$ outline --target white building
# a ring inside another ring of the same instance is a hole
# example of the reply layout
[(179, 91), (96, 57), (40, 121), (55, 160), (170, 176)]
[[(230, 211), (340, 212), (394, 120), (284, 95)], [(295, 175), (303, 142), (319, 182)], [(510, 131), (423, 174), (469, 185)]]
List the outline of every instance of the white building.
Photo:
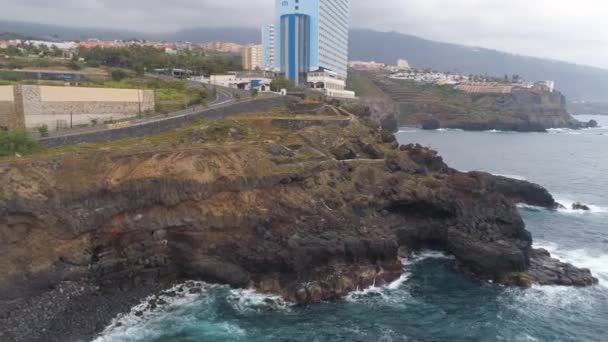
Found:
[(318, 71), (314, 72), (307, 73), (307, 79), (308, 87), (316, 91), (318, 91), (330, 97), (341, 98), (347, 98), (352, 99), (356, 97), (354, 91), (345, 90), (346, 85), (346, 81), (333, 72), (329, 71)]
[(251, 45), (246, 47), (242, 51), (242, 65), (244, 70), (262, 70), (263, 66), (263, 45)]
[(367, 61), (351, 61), (348, 63), (349, 67), (350, 67), (356, 70), (381, 70), (386, 68), (386, 64), (382, 63), (378, 63), (374, 61), (369, 62)]
[(404, 59), (398, 59), (397, 61), (397, 65), (398, 69), (403, 70), (407, 70), (411, 69), (411, 67), (408, 61)]
[(275, 65), (275, 50), (276, 38), (275, 25), (273, 24), (263, 25), (262, 32), (263, 60), (263, 66), (264, 70), (271, 71), (276, 70)]

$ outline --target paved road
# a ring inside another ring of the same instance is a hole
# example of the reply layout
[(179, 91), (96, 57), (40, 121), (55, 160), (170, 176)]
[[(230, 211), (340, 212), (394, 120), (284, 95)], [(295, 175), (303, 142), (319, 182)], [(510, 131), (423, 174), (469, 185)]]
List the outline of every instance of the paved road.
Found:
[[(135, 126), (153, 122), (161, 121), (170, 118), (189, 115), (202, 112), (215, 108), (232, 104), (235, 100), (230, 90), (220, 87), (216, 87), (217, 91), (215, 100), (214, 99), (205, 106), (196, 106), (187, 108), (183, 110), (167, 114), (155, 114), (147, 116), (143, 118), (133, 118), (122, 122), (113, 126), (109, 126), (104, 124), (97, 126), (71, 129), (67, 130), (50, 132), (49, 137), (55, 137), (68, 136), (114, 129), (126, 126)], [(191, 81), (187, 82), (193, 87), (201, 87), (209, 88), (209, 87), (199, 82)]]

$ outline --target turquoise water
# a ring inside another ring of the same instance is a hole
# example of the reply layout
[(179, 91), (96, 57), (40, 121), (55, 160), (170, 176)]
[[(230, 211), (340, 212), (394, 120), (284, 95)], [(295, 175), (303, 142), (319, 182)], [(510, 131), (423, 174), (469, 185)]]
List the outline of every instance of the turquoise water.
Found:
[[(261, 295), (251, 291), (232, 290), (225, 287), (206, 285), (204, 293), (175, 300), (160, 311), (145, 313), (143, 318), (127, 315), (117, 320), (121, 326), (112, 325), (98, 341), (440, 341), (608, 341), (608, 195), (608, 128), (579, 131), (555, 130), (547, 134), (531, 133), (477, 132), (448, 131), (428, 132), (405, 128), (397, 135), (401, 143), (416, 142), (437, 149), (452, 167), (462, 170), (478, 170), (530, 180), (546, 186), (560, 202), (567, 205), (579, 201), (592, 206), (592, 211), (588, 213), (565, 210), (554, 212), (529, 208), (520, 208), (529, 230), (534, 234), (536, 246), (546, 248), (563, 260), (591, 269), (600, 280), (600, 285), (591, 288), (537, 287), (527, 290), (507, 288), (492, 284), (473, 281), (454, 271), (455, 260), (439, 252), (425, 251), (404, 262), (405, 275), (399, 280), (387, 287), (370, 289), (356, 293), (341, 301), (303, 307), (293, 306), (275, 297)], [(593, 117), (608, 127), (608, 117)]]

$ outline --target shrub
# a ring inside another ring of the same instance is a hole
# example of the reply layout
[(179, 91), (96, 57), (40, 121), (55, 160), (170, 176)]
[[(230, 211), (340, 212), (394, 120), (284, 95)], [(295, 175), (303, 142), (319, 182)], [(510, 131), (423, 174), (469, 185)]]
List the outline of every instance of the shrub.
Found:
[(272, 80), (270, 84), (271, 90), (277, 92), (283, 90), (281, 89), (285, 89), (288, 91), (292, 91), (296, 88), (295, 87), (294, 83), (290, 80), (283, 76), (277, 76)]
[(206, 105), (207, 103), (206, 99), (202, 97), (198, 97), (189, 101), (188, 104), (189, 108), (191, 106), (202, 105)]
[(82, 68), (81, 64), (76, 61), (71, 61), (68, 65), (69, 68), (76, 71), (81, 70)]
[(119, 82), (128, 77), (128, 75), (125, 71), (118, 69), (114, 70), (113, 70), (111, 74), (112, 78), (114, 81)]
[(0, 131), (0, 157), (5, 156), (11, 156), (17, 154), (17, 153), (22, 154), (32, 153), (40, 148), (38, 142), (30, 137), (25, 130), (18, 129), (20, 130)]
[(49, 135), (49, 130), (48, 125), (44, 124), (37, 128), (39, 133), (41, 137), (48, 137)]

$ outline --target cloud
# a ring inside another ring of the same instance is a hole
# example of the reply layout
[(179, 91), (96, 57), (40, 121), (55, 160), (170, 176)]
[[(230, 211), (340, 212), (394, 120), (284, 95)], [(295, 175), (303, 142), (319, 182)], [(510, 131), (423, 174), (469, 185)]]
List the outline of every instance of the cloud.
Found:
[[(564, 60), (608, 68), (608, 32), (605, 28), (605, 20), (608, 16), (608, 6), (604, 0), (580, 0), (574, 1), (558, 0), (387, 0), (381, 1), (351, 0), (351, 26), (383, 30), (392, 30), (436, 40), (491, 48), (516, 53)], [(59, 25), (115, 28), (151, 32), (164, 32), (200, 26), (258, 26), (272, 19), (274, 0), (161, 0), (0, 0), (0, 18)]]

